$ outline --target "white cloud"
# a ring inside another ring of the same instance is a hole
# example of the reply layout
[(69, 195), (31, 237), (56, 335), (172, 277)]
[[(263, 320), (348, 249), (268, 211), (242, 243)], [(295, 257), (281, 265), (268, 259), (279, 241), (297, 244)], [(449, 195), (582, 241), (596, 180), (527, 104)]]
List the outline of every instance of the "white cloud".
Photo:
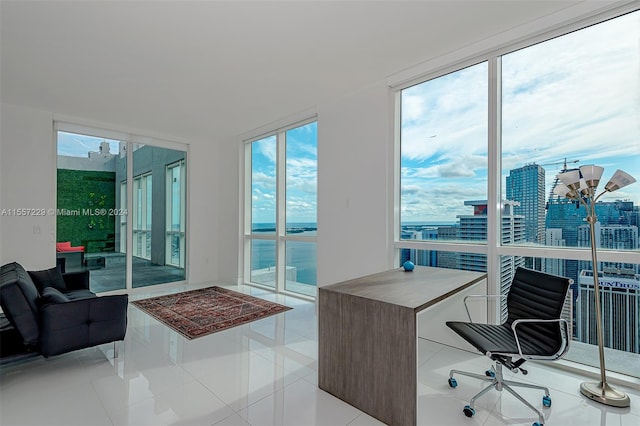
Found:
[(262, 155), (272, 164), (276, 164), (277, 157), (276, 144), (276, 136), (270, 136), (266, 138), (252, 143), (252, 150), (257, 150), (258, 153)]
[[(566, 158), (572, 167), (593, 163), (605, 167), (604, 182), (620, 167), (640, 180), (640, 14), (637, 12), (584, 30), (505, 55), (502, 62), (502, 182), (509, 170), (530, 163), (545, 164), (559, 162)], [(402, 156), (403, 214), (411, 220), (430, 220), (433, 215), (451, 219), (450, 212), (459, 210), (463, 200), (473, 199), (474, 188), (477, 195), (486, 194), (487, 115), (486, 67), (476, 66), (404, 90), (402, 98)], [(640, 183), (612, 195), (640, 203)], [(550, 187), (561, 165), (546, 165), (546, 182)]]

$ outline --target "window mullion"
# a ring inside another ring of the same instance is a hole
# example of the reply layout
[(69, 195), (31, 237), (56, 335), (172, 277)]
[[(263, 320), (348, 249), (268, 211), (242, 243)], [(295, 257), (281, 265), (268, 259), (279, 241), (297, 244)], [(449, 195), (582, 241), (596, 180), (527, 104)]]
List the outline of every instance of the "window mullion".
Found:
[(125, 275), (126, 289), (132, 289), (133, 285), (132, 283), (133, 279), (132, 277), (133, 271), (132, 263), (133, 257), (133, 228), (135, 225), (133, 218), (133, 210), (136, 206), (133, 201), (133, 194), (134, 190), (133, 179), (133, 142), (127, 141), (126, 144), (126, 152), (127, 200), (127, 204), (129, 207), (127, 211), (128, 221), (128, 225), (126, 228), (126, 248)]
[[(501, 154), (501, 106), (501, 78), (500, 71), (501, 65), (499, 56), (488, 57), (488, 149), (487, 192), (488, 200), (487, 223), (487, 272), (488, 276), (487, 285), (487, 294), (499, 294), (500, 269), (499, 264), (500, 260), (497, 249), (500, 244), (501, 226), (501, 192), (500, 188), (501, 172), (500, 160)], [(488, 309), (489, 315), (497, 315), (497, 309)], [(496, 319), (489, 317), (492, 322)]]
[(278, 133), (276, 142), (277, 160), (276, 168), (277, 196), (276, 214), (277, 219), (276, 230), (276, 288), (278, 292), (285, 291), (286, 259), (286, 131), (283, 130)]
[(251, 250), (253, 234), (252, 229), (252, 156), (252, 143), (245, 143), (242, 152), (244, 163), (243, 173), (244, 181), (244, 195), (242, 209), (244, 213), (243, 224), (243, 234), (241, 252), (243, 263), (241, 272), (241, 276), (244, 277), (244, 281), (251, 281), (245, 277), (251, 277)]

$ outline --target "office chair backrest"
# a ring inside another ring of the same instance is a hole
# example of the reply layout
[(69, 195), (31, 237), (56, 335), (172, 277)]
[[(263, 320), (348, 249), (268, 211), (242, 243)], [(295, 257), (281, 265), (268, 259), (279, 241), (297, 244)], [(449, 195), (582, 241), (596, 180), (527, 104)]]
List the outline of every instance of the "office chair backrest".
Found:
[[(516, 271), (507, 298), (508, 317), (506, 323), (510, 326), (516, 319), (560, 319), (570, 282), (568, 278), (557, 276), (520, 267)], [(558, 322), (543, 324), (522, 324), (517, 326), (518, 337), (522, 340), (531, 341), (542, 347), (544, 352), (551, 355), (557, 352), (564, 342)]]

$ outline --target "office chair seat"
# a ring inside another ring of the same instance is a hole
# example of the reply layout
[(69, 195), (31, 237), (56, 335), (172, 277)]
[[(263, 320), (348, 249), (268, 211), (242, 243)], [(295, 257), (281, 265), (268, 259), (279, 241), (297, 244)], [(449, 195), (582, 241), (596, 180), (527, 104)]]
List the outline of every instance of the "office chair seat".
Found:
[[(446, 323), (446, 325), (475, 347), (479, 351), (485, 355), (489, 354), (504, 354), (517, 355), (519, 353), (514, 333), (511, 327), (507, 324), (496, 325), (479, 323), (455, 322), (451, 321)], [(522, 353), (529, 357), (542, 357), (553, 356), (558, 350), (557, 345), (551, 344), (547, 341), (543, 340), (533, 341), (521, 339), (520, 342)]]

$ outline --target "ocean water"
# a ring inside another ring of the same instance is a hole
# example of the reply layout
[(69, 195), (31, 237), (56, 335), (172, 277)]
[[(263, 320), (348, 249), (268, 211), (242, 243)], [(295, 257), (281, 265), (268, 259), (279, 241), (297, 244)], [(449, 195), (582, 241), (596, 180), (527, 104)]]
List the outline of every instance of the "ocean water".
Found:
[[(286, 265), (296, 267), (297, 271), (297, 282), (312, 285), (316, 285), (317, 281), (317, 244), (313, 242), (289, 241), (286, 244)], [(253, 270), (274, 267), (276, 262), (276, 241), (260, 240), (254, 239), (252, 245), (251, 269)], [(289, 225), (288, 229), (295, 230), (295, 235), (304, 236), (316, 236), (318, 231), (310, 229), (318, 226), (314, 223), (296, 223)], [(275, 224), (254, 224), (254, 232), (261, 232), (272, 233), (275, 228)]]

